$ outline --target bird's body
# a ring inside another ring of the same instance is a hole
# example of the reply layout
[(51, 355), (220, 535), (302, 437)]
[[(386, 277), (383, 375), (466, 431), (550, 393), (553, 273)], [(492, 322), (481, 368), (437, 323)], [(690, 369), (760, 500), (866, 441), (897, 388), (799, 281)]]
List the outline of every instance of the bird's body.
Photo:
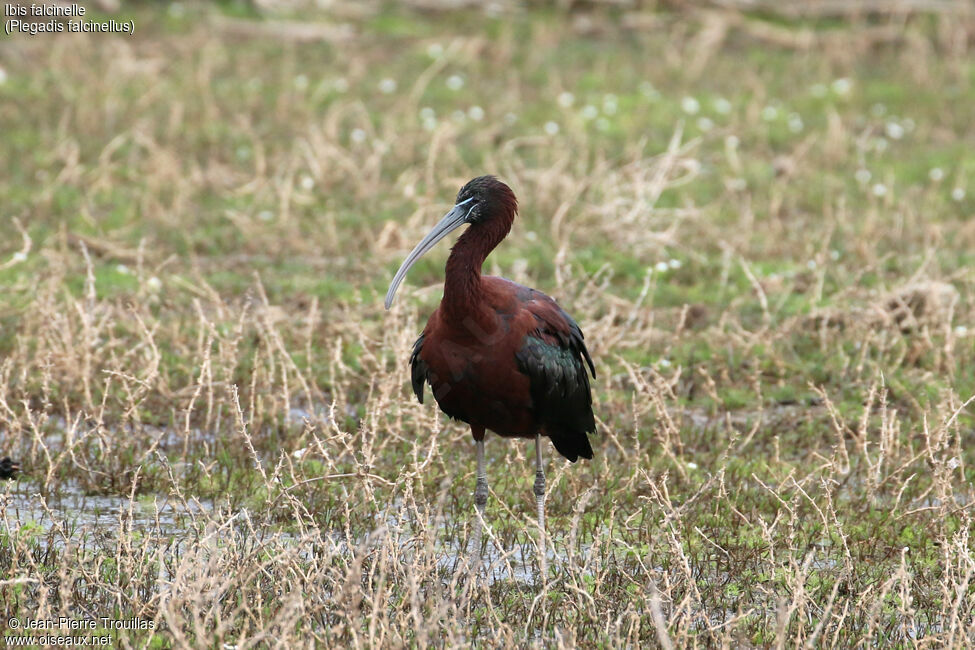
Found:
[[(511, 189), (493, 176), (481, 176), (467, 183), (459, 192), (453, 208), (410, 253), (392, 280), (386, 299), (387, 310), (407, 271), (419, 258), (454, 229), (470, 225), (454, 246), (447, 262), (443, 299), (415, 344), (411, 360), (412, 386), (417, 397), (422, 403), (424, 384), (429, 383), (439, 407), (448, 415), (469, 424), (476, 443), (478, 468), (475, 501), (479, 516), (474, 545), (479, 548), (480, 522), (487, 499), (487, 484), (484, 457), (485, 429), (504, 437), (534, 438), (536, 443), (536, 474), (535, 487), (540, 532), (544, 535), (544, 475), (541, 459), (541, 436), (549, 437), (558, 451), (570, 461), (594, 456), (587, 434), (596, 430), (587, 371), (596, 374), (579, 326), (553, 299), (538, 291), (501, 278), (480, 274), (485, 257), (507, 236), (519, 207)], [(544, 551), (540, 556), (541, 574), (545, 573)]]
[(0, 479), (9, 480), (14, 479), (21, 466), (17, 462), (13, 461), (8, 457), (0, 458)]
[(471, 425), (476, 437), (486, 429), (504, 437), (534, 438), (537, 434), (549, 437), (559, 452), (573, 463), (579, 457), (592, 459), (593, 452), (586, 433), (595, 429), (586, 363), (592, 366), (579, 326), (551, 298), (540, 292), (502, 278), (487, 276), (481, 278), (482, 297), (472, 314), (459, 323), (452, 322), (443, 306), (433, 313), (423, 333), (415, 344), (411, 361), (413, 389), (422, 403), (424, 382), (429, 383), (436, 401), (445, 414)]

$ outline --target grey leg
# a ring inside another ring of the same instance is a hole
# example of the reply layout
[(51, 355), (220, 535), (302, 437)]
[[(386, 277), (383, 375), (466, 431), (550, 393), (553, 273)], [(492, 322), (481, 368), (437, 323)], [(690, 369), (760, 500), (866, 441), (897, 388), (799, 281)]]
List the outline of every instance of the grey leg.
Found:
[(488, 496), (488, 487), (486, 474), (484, 444), (483, 439), (475, 441), (477, 458), (476, 483), (474, 499), (476, 509), (474, 525), (472, 554), (478, 565), (481, 557), (481, 539), (484, 513)]
[(540, 556), (539, 560), (540, 574), (540, 581), (544, 584), (547, 574), (546, 536), (545, 527), (545, 477), (542, 463), (541, 446), (541, 434), (536, 434), (535, 446), (536, 448), (536, 475), (534, 485), (534, 492), (536, 499), (539, 530), (539, 546)]

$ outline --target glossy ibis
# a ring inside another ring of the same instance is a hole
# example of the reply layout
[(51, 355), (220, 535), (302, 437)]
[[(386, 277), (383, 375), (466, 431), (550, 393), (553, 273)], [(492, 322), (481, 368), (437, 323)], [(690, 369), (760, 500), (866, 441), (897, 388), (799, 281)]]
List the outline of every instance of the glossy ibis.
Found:
[(541, 436), (549, 437), (557, 451), (573, 463), (580, 457), (590, 459), (594, 456), (587, 433), (596, 432), (587, 367), (595, 378), (595, 370), (578, 325), (553, 299), (540, 292), (499, 277), (481, 275), (483, 260), (509, 233), (518, 208), (516, 196), (508, 186), (493, 176), (479, 176), (461, 187), (453, 207), (406, 258), (393, 278), (384, 302), (388, 310), (397, 289), (413, 264), (450, 232), (468, 223), (470, 227), (459, 237), (447, 260), (443, 299), (413, 347), (411, 359), (412, 387), (421, 404), (425, 382), (429, 383), (438, 405), (448, 416), (469, 423), (476, 445), (477, 461), (475, 500), (478, 517), (475, 530), (475, 549), (479, 549), (481, 522), (488, 495), (484, 453), (485, 429), (504, 437), (535, 438), (536, 474), (534, 486), (539, 527), (542, 538), (540, 568), (544, 577), (545, 483), (541, 451)]
[(13, 461), (8, 457), (0, 458), (0, 479), (11, 479), (15, 478), (17, 472), (20, 468), (20, 466), (17, 462)]

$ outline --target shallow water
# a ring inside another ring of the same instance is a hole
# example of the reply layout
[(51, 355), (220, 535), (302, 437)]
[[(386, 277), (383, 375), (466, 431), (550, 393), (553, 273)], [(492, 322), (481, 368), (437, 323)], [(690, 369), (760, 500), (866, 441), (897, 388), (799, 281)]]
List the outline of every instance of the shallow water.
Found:
[[(13, 482), (0, 487), (0, 531), (20, 540), (28, 539), (42, 549), (63, 550), (95, 541), (103, 546), (113, 547), (123, 530), (128, 537), (137, 532), (140, 543), (163, 549), (168, 553), (181, 554), (198, 542), (203, 531), (228, 524), (244, 535), (253, 530), (248, 511), (224, 512), (212, 500), (185, 500), (159, 495), (142, 496), (130, 501), (129, 497), (85, 494), (77, 485), (63, 486), (57, 495), (42, 496), (29, 482)], [(475, 559), (465, 543), (445, 534), (446, 522), (432, 521), (425, 524), (411, 520), (405, 509), (391, 510), (377, 517), (375, 530), (348, 541), (341, 530), (320, 530), (321, 539), (342, 554), (355, 555), (370, 547), (389, 545), (396, 547), (407, 564), (412, 556), (424, 553), (422, 528), (430, 525), (437, 533), (431, 550), (436, 555), (438, 568), (448, 574), (466, 570)], [(519, 544), (505, 550), (499, 547), (485, 531), (485, 540), (479, 571), (493, 582), (511, 581), (533, 586), (537, 581), (537, 564), (531, 544)], [(303, 546), (298, 555), (311, 557), (311, 546), (302, 543), (297, 535), (272, 528), (261, 530), (277, 544)], [(564, 561), (550, 542), (546, 548), (549, 567)]]
[(33, 529), (38, 532), (32, 535), (42, 546), (52, 545), (56, 548), (62, 548), (69, 543), (76, 543), (90, 534), (104, 534), (117, 532), (122, 527), (129, 531), (137, 530), (155, 536), (174, 535), (187, 530), (195, 517), (209, 513), (213, 508), (212, 502), (193, 499), (185, 503), (170, 497), (154, 497), (132, 500), (126, 497), (85, 494), (81, 489), (73, 485), (62, 487), (58, 494), (45, 496), (32, 490), (30, 484), (14, 484), (0, 495), (0, 529), (8, 533), (23, 532)]

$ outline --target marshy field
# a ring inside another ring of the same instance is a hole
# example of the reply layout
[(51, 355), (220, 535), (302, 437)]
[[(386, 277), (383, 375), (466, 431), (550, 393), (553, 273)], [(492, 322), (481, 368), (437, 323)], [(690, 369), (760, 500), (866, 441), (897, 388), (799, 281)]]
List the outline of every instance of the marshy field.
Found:
[[(17, 34), (0, 41), (0, 452), (23, 465), (17, 480), (0, 482), (0, 635), (11, 645), (36, 620), (96, 621), (94, 630), (67, 632), (121, 647), (591, 647), (964, 648), (975, 644), (975, 12), (969, 2), (474, 2), (336, 0), (329, 2), (128, 3), (91, 5), (87, 19), (134, 20), (135, 34)], [(469, 429), (411, 395), (410, 347), (441, 297), (446, 243), (415, 266), (388, 313), (382, 297), (402, 258), (450, 206), (464, 181), (497, 173), (520, 197), (520, 217), (484, 268), (557, 298), (582, 326), (596, 366), (594, 460), (569, 464), (545, 441), (548, 482), (547, 572), (540, 575), (532, 442), (487, 437), (489, 498), (481, 550), (470, 549), (475, 462)]]

